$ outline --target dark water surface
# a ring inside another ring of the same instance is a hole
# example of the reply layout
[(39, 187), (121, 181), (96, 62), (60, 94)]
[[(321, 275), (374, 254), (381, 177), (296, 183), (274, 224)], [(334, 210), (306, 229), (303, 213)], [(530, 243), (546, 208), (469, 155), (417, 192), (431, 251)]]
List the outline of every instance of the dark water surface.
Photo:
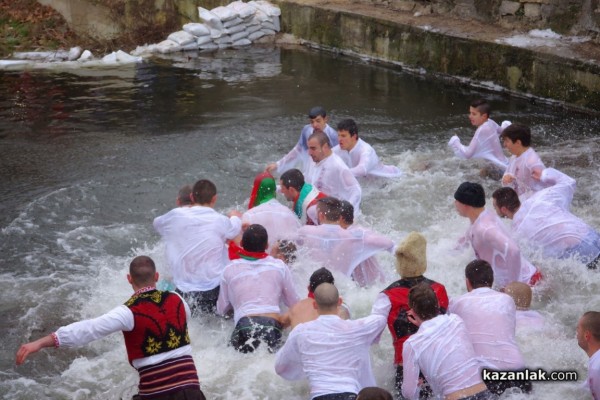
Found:
[[(352, 117), (358, 122), (362, 138), (372, 144), (386, 163), (399, 165), (406, 173), (400, 181), (363, 183), (363, 222), (399, 241), (411, 230), (420, 230), (428, 238), (429, 276), (446, 284), (451, 296), (464, 292), (462, 270), (473, 254), (452, 252), (453, 245), (468, 225), (453, 211), (452, 194), (462, 180), (478, 180), (491, 192), (499, 183), (478, 177), (480, 163), (455, 159), (445, 143), (456, 132), (466, 144), (474, 133), (466, 115), (471, 99), (486, 96), (494, 106), (493, 118), (498, 122), (506, 119), (530, 124), (534, 132), (534, 146), (547, 165), (558, 167), (579, 181), (572, 210), (596, 228), (600, 227), (599, 119), (567, 112), (495, 92), (425, 78), (326, 53), (270, 47), (151, 59), (141, 65), (104, 70), (0, 72), (0, 336), (0, 395), (12, 399), (47, 398), (107, 399), (128, 398), (135, 392), (136, 374), (127, 364), (119, 335), (77, 350), (47, 350), (32, 357), (23, 367), (14, 367), (14, 355), (20, 343), (51, 332), (58, 326), (105, 312), (127, 299), (131, 291), (124, 278), (131, 257), (147, 253), (157, 260), (160, 272), (167, 273), (162, 246), (152, 228), (152, 219), (172, 208), (178, 187), (204, 177), (213, 180), (219, 188), (219, 210), (244, 207), (254, 176), (269, 162), (275, 161), (294, 145), (310, 107), (322, 104), (330, 113), (332, 127), (343, 118)], [(598, 274), (590, 274), (574, 262), (540, 260), (550, 279), (534, 305), (549, 318), (549, 326), (543, 338), (520, 338), (528, 363), (550, 369), (576, 369), (585, 377), (586, 358), (574, 339), (575, 322), (585, 309), (600, 309)], [(287, 383), (273, 374), (273, 355), (241, 356), (226, 346), (231, 321), (198, 319), (190, 327), (199, 374), (209, 398), (307, 398), (307, 383)], [(373, 350), (375, 374), (382, 386), (390, 387), (392, 380), (391, 340), (387, 334)], [(338, 282), (356, 317), (365, 315), (380, 288), (356, 289), (351, 282)], [(535, 398), (580, 398), (575, 384), (555, 383), (538, 386)], [(295, 271), (300, 294), (312, 267), (301, 263)], [(380, 256), (390, 282), (395, 278), (392, 256)]]

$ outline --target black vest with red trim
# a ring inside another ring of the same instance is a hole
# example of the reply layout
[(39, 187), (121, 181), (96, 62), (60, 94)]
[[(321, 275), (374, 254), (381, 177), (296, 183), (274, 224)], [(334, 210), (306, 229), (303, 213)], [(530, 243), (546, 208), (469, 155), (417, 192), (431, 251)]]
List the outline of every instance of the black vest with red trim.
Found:
[(134, 316), (134, 329), (128, 332), (124, 331), (125, 344), (127, 349), (128, 357), (130, 363), (134, 360), (170, 351), (191, 344), (187, 328), (187, 318), (183, 300), (176, 294), (155, 289), (134, 295), (125, 304), (132, 312)]
[(382, 291), (388, 296), (391, 303), (391, 309), (388, 317), (387, 324), (393, 339), (393, 344), (395, 352), (394, 365), (402, 364), (402, 351), (404, 342), (419, 329), (408, 320), (407, 313), (409, 309), (408, 302), (408, 296), (411, 288), (422, 282), (429, 284), (434, 291), (438, 299), (441, 313), (445, 314), (448, 307), (448, 297), (444, 286), (420, 275), (420, 277), (401, 279), (393, 283)]

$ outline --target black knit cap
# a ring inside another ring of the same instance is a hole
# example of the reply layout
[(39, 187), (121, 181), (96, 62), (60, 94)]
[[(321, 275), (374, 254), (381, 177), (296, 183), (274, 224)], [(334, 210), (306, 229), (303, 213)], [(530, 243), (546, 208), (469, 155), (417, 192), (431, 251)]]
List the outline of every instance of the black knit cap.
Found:
[(461, 203), (467, 205), (474, 207), (485, 207), (485, 193), (483, 188), (480, 184), (476, 183), (468, 182), (463, 182), (458, 188), (454, 194), (454, 198)]

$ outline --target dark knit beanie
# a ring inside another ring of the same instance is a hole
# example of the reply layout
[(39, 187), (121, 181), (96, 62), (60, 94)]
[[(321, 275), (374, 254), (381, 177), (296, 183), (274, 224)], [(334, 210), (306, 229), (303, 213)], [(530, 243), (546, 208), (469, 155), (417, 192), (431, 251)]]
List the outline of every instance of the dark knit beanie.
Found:
[(476, 183), (467, 182), (463, 182), (458, 188), (454, 194), (454, 198), (461, 203), (467, 205), (474, 207), (485, 207), (485, 193), (483, 188), (480, 184)]

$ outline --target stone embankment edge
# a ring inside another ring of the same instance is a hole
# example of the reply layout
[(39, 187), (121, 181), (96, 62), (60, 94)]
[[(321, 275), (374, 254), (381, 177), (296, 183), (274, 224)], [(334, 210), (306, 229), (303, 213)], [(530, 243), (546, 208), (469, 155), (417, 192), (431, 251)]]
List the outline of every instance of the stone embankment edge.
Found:
[(281, 10), (281, 31), (292, 35), (306, 44), (321, 49), (370, 60), (414, 73), (435, 75), (443, 78), (462, 81), (471, 85), (507, 92), (513, 95), (534, 99), (566, 108), (600, 115), (600, 66), (591, 62), (586, 62), (493, 42), (458, 37), (437, 32), (433, 29), (404, 24), (371, 16), (319, 6), (302, 4), (290, 1), (275, 1)]

